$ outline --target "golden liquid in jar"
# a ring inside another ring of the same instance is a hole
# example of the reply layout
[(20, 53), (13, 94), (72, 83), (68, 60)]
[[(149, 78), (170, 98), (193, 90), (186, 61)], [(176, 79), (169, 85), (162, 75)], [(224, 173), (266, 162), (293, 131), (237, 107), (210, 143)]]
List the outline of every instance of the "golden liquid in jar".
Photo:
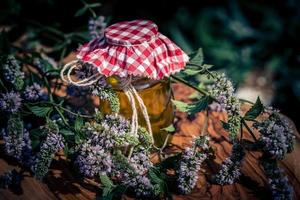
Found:
[[(167, 127), (172, 124), (174, 117), (174, 109), (173, 105), (171, 101), (171, 96), (172, 94), (169, 80), (167, 78), (166, 80), (162, 80), (144, 89), (139, 90), (136, 86), (138, 93), (143, 100), (148, 112), (152, 128), (152, 130), (156, 146), (162, 146), (168, 133), (160, 129)], [(116, 90), (118, 96), (120, 101), (120, 114), (129, 120), (131, 119), (132, 113), (132, 109), (127, 97), (122, 90)], [(105, 114), (112, 113), (108, 102), (104, 100), (100, 100), (100, 110)], [(136, 105), (137, 110), (138, 114), (138, 119), (139, 125), (143, 127), (147, 127), (145, 122), (144, 117), (138, 105)]]

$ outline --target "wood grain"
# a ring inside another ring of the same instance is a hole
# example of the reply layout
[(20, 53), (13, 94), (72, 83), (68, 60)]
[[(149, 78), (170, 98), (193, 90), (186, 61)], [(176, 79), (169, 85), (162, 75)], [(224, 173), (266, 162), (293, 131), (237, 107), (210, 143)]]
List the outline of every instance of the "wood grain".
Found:
[[(231, 145), (228, 139), (228, 133), (221, 127), (220, 120), (226, 120), (226, 114), (222, 113), (211, 113), (208, 122), (208, 132), (212, 138), (210, 143), (216, 151), (216, 159), (207, 164), (199, 174), (200, 178), (196, 187), (191, 194), (183, 196), (174, 194), (174, 200), (219, 199), (271, 199), (271, 195), (267, 188), (267, 180), (261, 167), (257, 161), (260, 156), (260, 152), (248, 152), (242, 166), (242, 176), (238, 182), (232, 185), (221, 186), (210, 183), (210, 174), (214, 173), (218, 170), (220, 163), (230, 155)], [(34, 179), (29, 173), (22, 182), (21, 190), (15, 191), (0, 189), (0, 200), (13, 200), (17, 199), (28, 200), (49, 200), (53, 199), (74, 200), (87, 200), (94, 199), (95, 195), (95, 187), (87, 180), (80, 181), (74, 177), (73, 170), (66, 161), (54, 161), (51, 166), (51, 170), (43, 183)], [(166, 150), (169, 153), (180, 151), (184, 148), (191, 145), (191, 141), (193, 137), (199, 135), (204, 123), (204, 113), (199, 113), (192, 119), (188, 118), (184, 113), (176, 112), (176, 122), (177, 132), (173, 137), (171, 143)], [(300, 161), (300, 137), (297, 131), (295, 130), (296, 137), (295, 150), (286, 157), (280, 164), (289, 178), (290, 183), (293, 187), (295, 192), (295, 199), (300, 199), (300, 169), (299, 165)], [(189, 102), (188, 96), (193, 92), (193, 90), (180, 84), (174, 84), (173, 87), (175, 98), (184, 101)], [(17, 164), (11, 161), (3, 155), (3, 151), (0, 151), (0, 174), (6, 170), (16, 168)], [(244, 129), (244, 137), (251, 139), (250, 135)], [(250, 106), (243, 105), (243, 110), (246, 111)], [(126, 196), (125, 199), (133, 199)]]

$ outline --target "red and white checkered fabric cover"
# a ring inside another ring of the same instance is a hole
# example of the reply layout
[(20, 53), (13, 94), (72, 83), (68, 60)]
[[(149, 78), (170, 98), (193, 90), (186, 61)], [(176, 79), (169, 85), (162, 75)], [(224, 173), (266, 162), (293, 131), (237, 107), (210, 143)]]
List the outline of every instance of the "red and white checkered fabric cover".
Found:
[(104, 32), (104, 37), (95, 39), (79, 47), (77, 58), (82, 61), (89, 63), (98, 68), (99, 72), (100, 73), (106, 76), (117, 75), (121, 77), (125, 77), (129, 75), (147, 77), (154, 79), (159, 79), (181, 70), (185, 65), (189, 58), (181, 49), (165, 36), (158, 32), (157, 25), (151, 21), (145, 20), (135, 20), (133, 21), (125, 21), (114, 24), (106, 28)]

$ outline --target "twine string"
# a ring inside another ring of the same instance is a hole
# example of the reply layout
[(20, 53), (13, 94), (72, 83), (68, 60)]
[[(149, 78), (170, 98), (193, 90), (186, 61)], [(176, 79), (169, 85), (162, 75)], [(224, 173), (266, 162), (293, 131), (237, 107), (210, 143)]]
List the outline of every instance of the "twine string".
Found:
[[(93, 84), (98, 81), (101, 77), (101, 74), (99, 77), (99, 74), (95, 74), (89, 77), (78, 81), (74, 81), (71, 76), (72, 72), (77, 68), (80, 66), (78, 60), (74, 60), (66, 64), (62, 69), (60, 73), (61, 79), (66, 82), (74, 85), (80, 87), (89, 86)], [(67, 73), (66, 78), (65, 77), (65, 72)]]
[(149, 117), (146, 106), (145, 105), (143, 100), (138, 93), (135, 88), (131, 85), (130, 84), (130, 88), (132, 92), (135, 96), (138, 101), (139, 105), (143, 115), (146, 122), (147, 127), (149, 134), (150, 134), (152, 143), (154, 143), (153, 132), (152, 134), (152, 129)]
[[(131, 76), (128, 77), (130, 78), (125, 79), (125, 81), (120, 84), (119, 85), (120, 89), (123, 90), (130, 103), (132, 111), (131, 126), (131, 130), (130, 134), (136, 136), (138, 135), (138, 114), (136, 104), (136, 99), (142, 112), (144, 119), (145, 119), (148, 131), (151, 137), (152, 144), (154, 144), (154, 140), (150, 121), (146, 106), (145, 105), (142, 98), (140, 96), (136, 90), (131, 84), (132, 80)], [(66, 64), (62, 69), (60, 73), (61, 79), (66, 82), (72, 84), (76, 86), (81, 87), (89, 86), (95, 83), (102, 77), (104, 76), (99, 73), (75, 82), (71, 77), (72, 72), (78, 67), (81, 65), (77, 59)], [(66, 73), (66, 78), (65, 75), (65, 71)]]

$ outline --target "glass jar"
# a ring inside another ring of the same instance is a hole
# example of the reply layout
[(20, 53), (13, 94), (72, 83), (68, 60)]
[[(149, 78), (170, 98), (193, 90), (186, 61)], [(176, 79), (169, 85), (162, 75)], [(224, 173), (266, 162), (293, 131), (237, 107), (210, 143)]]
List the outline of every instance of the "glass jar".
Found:
[[(165, 78), (160, 80), (154, 80), (146, 78), (134, 77), (131, 82), (131, 83), (138, 93), (143, 100), (148, 112), (152, 128), (152, 130), (156, 146), (162, 146), (164, 142), (167, 135), (167, 132), (161, 129), (171, 125), (174, 119), (174, 107), (171, 101), (172, 93), (171, 86), (169, 78)], [(132, 111), (131, 106), (127, 97), (121, 89), (115, 88), (120, 101), (120, 114), (126, 118), (130, 120), (132, 115)], [(111, 112), (109, 104), (106, 100), (100, 100), (100, 109), (102, 112), (107, 114)], [(136, 105), (138, 113), (138, 121), (140, 126), (146, 127), (146, 123), (141, 111), (138, 105)]]

